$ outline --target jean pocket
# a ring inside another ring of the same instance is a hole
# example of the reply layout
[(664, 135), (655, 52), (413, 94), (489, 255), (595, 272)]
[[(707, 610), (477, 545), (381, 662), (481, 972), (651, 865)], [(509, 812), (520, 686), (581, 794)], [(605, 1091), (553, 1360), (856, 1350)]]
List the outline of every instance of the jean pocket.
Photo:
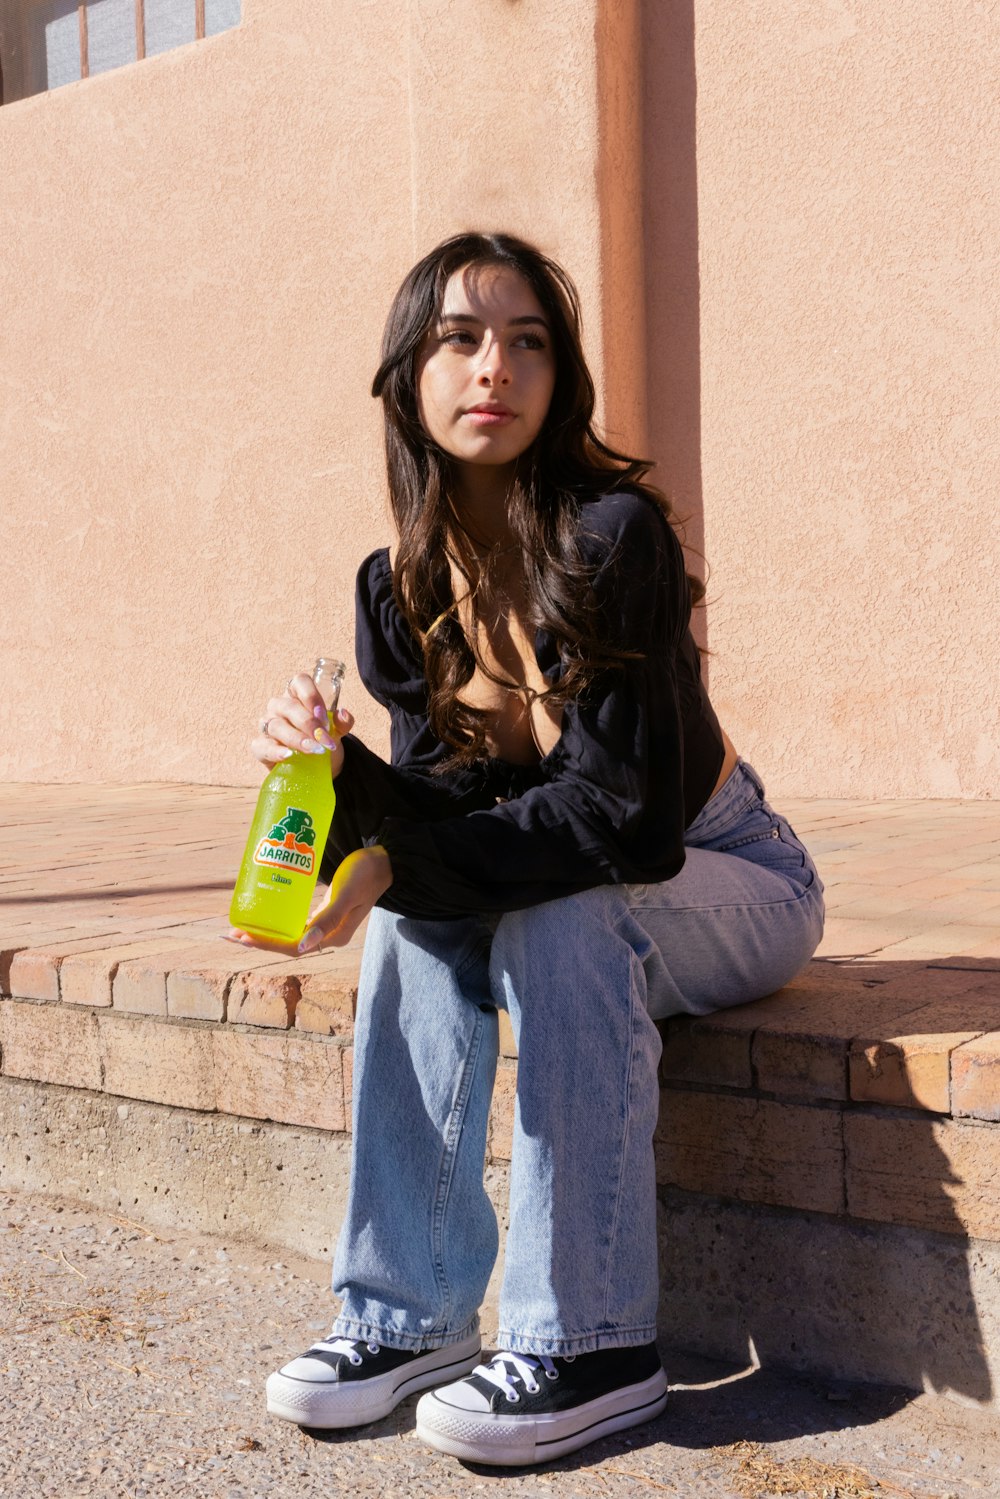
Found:
[(776, 824), (767, 829), (755, 832), (717, 845), (718, 852), (734, 853), (751, 845), (763, 842), (767, 840), (779, 840), (781, 836), (781, 828)]
[(759, 866), (801, 879), (804, 871), (811, 869), (811, 862), (805, 848), (786, 821), (769, 811), (761, 815), (767, 816), (768, 826), (749, 830), (745, 827), (738, 836), (726, 839), (715, 846), (717, 850), (749, 861)]

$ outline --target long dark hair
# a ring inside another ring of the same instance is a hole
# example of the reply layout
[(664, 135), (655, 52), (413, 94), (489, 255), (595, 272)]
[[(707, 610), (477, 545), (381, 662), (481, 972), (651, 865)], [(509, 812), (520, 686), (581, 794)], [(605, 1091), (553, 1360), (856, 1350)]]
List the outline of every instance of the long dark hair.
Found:
[[(593, 431), (595, 388), (582, 351), (579, 298), (572, 280), (560, 266), (532, 246), (510, 235), (469, 232), (445, 240), (415, 265), (403, 281), (390, 309), (372, 393), (382, 401), (390, 501), (399, 536), (392, 575), (397, 604), (423, 649), (431, 728), (454, 751), (447, 764), (466, 764), (486, 756), (487, 714), (458, 700), (457, 694), (478, 667), (488, 673), (458, 619), (452, 579), (452, 564), (467, 578), (474, 620), (497, 604), (492, 589), (492, 557), (475, 556), (461, 540), (450, 498), (452, 472), (450, 456), (429, 438), (418, 415), (416, 362), (426, 334), (439, 318), (448, 279), (465, 267), (498, 266), (516, 271), (534, 291), (548, 321), (555, 363), (555, 386), (546, 419), (533, 446), (519, 459), (506, 514), (519, 548), (534, 624), (552, 633), (565, 666), (558, 682), (544, 697), (558, 706), (578, 696), (599, 669), (627, 659), (600, 641), (588, 568), (580, 557), (577, 543), (580, 503), (624, 486), (644, 492), (673, 520), (669, 501), (644, 479), (652, 464), (615, 451)], [(693, 598), (699, 599), (704, 587), (691, 578)]]

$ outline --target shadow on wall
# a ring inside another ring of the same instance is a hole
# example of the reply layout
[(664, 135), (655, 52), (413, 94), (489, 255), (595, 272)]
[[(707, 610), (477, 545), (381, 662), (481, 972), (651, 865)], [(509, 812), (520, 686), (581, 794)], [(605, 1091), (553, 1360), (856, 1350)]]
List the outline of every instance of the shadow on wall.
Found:
[[(661, 1330), (676, 1348), (773, 1367), (928, 1390), (984, 1405), (998, 1398), (994, 1378), (1000, 1371), (1000, 1223), (995, 1184), (1000, 1122), (928, 1111), (901, 1093), (898, 1104), (809, 1099), (808, 1116), (800, 1101), (761, 1091), (755, 1067), (751, 1095), (687, 1086), (663, 1091), (659, 1131), (661, 1159)], [(851, 1079), (855, 1095), (864, 1096), (866, 1069), (877, 1079), (908, 1076), (898, 1037), (937, 1036), (989, 1031), (997, 1025), (1000, 963), (943, 957), (932, 964), (869, 961), (845, 966), (831, 983), (828, 1015), (856, 1013), (859, 1019), (828, 1024), (830, 1055), (843, 1046), (842, 1066), (850, 1067), (850, 1029), (859, 1039)], [(951, 1105), (985, 1092), (973, 1051), (963, 1060), (953, 1042), (950, 1064)], [(920, 977), (931, 970), (954, 970), (973, 987), (932, 1003), (921, 998)], [(799, 1016), (803, 1038), (825, 1030), (813, 1017)], [(818, 1201), (838, 1197), (839, 1211), (808, 1210)], [(787, 1026), (794, 1025), (796, 996), (790, 985)], [(809, 1140), (822, 1130), (828, 1140), (821, 1151)], [(763, 1017), (749, 1054), (767, 1032)]]
[[(669, 494), (681, 521), (690, 570), (704, 577), (704, 524), (701, 460), (701, 407), (695, 41), (693, 0), (664, 5), (657, 0), (642, 0), (644, 219), (647, 394), (649, 453), (658, 463), (652, 478)], [(699, 645), (708, 646), (707, 610), (697, 609), (692, 624)]]

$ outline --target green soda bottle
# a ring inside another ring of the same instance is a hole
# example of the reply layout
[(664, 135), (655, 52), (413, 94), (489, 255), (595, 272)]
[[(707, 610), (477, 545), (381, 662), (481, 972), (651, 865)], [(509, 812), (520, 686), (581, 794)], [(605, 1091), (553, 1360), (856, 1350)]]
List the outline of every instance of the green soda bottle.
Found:
[[(273, 767), (262, 785), (228, 916), (234, 927), (260, 938), (298, 943), (305, 928), (336, 801), (328, 756), (297, 751)], [(345, 668), (341, 661), (320, 657), (311, 674), (327, 709), (327, 726), (331, 734)]]

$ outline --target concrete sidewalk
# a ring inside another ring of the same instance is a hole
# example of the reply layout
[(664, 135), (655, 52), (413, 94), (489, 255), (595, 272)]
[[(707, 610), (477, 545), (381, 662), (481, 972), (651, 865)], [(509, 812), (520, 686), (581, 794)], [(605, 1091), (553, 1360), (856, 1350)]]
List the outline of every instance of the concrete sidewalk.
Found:
[(744, 1499), (777, 1494), (807, 1499), (985, 1499), (996, 1493), (1000, 1453), (995, 1414), (889, 1388), (790, 1376), (746, 1365), (728, 1366), (663, 1350), (672, 1390), (664, 1416), (535, 1470), (492, 1470), (460, 1463), (426, 1448), (414, 1435), (415, 1396), (379, 1423), (342, 1433), (310, 1433), (265, 1414), (262, 1384), (269, 1372), (327, 1330), (327, 1268), (224, 1238), (144, 1227), (126, 1216), (29, 1194), (0, 1194), (0, 1354), (5, 1408), (0, 1427), (0, 1492), (12, 1499), (176, 1499), (402, 1499), (471, 1499), (491, 1492), (521, 1499)]
[[(0, 938), (53, 944), (94, 936), (135, 938), (156, 931), (196, 941), (227, 929), (226, 912), (257, 793), (249, 789), (148, 783), (123, 787), (18, 785), (0, 786)], [(898, 958), (913, 962), (955, 959), (967, 963), (1000, 958), (1000, 803), (929, 801), (857, 802), (786, 798), (780, 804), (815, 856), (827, 888), (828, 923), (819, 958)]]

